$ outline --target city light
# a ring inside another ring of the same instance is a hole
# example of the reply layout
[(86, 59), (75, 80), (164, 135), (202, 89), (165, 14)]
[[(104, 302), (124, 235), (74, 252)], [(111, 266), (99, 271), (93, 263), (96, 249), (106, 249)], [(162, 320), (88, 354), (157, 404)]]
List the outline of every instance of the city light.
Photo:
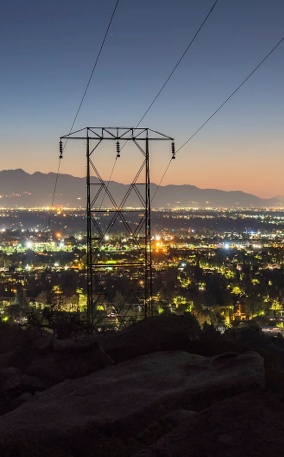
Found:
[[(152, 276), (155, 293), (153, 297), (153, 309), (155, 313), (164, 312), (182, 313), (194, 312), (198, 318), (200, 306), (208, 308), (211, 314), (222, 302), (227, 326), (234, 317), (240, 319), (258, 316), (268, 316), (273, 312), (282, 315), (284, 303), (278, 296), (278, 284), (284, 268), (284, 217), (278, 211), (258, 210), (208, 210), (196, 209), (188, 211), (179, 209), (154, 212), (156, 234), (152, 238), (151, 246), (143, 244), (143, 235), (134, 239), (127, 234), (114, 231), (111, 238), (108, 233), (103, 235), (102, 242), (96, 253), (102, 276), (102, 284), (107, 292), (126, 307), (129, 318), (136, 316), (128, 309), (127, 296), (129, 290), (144, 289), (144, 276), (130, 271), (128, 265), (136, 264), (145, 267), (143, 253), (152, 251)], [(22, 215), (25, 221), (25, 210), (2, 210), (2, 218), (11, 216), (10, 229), (4, 219), (5, 231), (1, 230), (1, 245), (2, 263), (0, 267), (2, 296), (9, 294), (9, 300), (14, 300), (19, 286), (25, 291), (31, 290), (36, 283), (39, 296), (45, 296), (51, 282), (53, 295), (62, 300), (63, 309), (74, 310), (80, 304), (80, 309), (86, 309), (86, 285), (87, 248), (85, 238), (82, 234), (85, 222), (84, 213), (78, 214), (78, 209), (63, 212), (74, 224), (64, 225), (65, 234), (55, 226), (54, 233), (36, 223), (34, 227), (26, 226), (21, 222)], [(106, 316), (114, 312), (106, 306), (99, 312)], [(252, 291), (259, 301), (256, 306), (249, 298)], [(240, 303), (237, 314), (231, 311), (236, 300)], [(101, 217), (100, 225), (104, 227), (104, 217), (108, 225), (108, 213)], [(7, 306), (3, 300), (1, 311), (6, 316)], [(125, 291), (116, 298), (122, 283)], [(58, 225), (62, 224), (63, 213), (58, 218)], [(41, 212), (34, 211), (38, 216), (41, 221)], [(226, 220), (226, 231), (221, 227)], [(13, 211), (17, 216), (14, 225)], [(169, 304), (168, 293), (172, 297)], [(70, 290), (73, 299), (70, 303)], [(46, 281), (41, 280), (42, 273)]]

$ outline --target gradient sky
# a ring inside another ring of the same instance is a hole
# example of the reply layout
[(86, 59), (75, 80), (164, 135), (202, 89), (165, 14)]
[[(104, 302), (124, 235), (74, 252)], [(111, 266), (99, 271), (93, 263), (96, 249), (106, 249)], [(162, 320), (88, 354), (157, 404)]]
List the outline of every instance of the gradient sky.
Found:
[[(115, 0), (3, 0), (0, 9), (1, 94), (0, 127), (1, 169), (21, 168), (30, 173), (57, 171), (59, 137), (69, 132), (73, 120), (88, 80), (115, 4)], [(284, 195), (284, 137), (283, 130), (284, 108), (284, 44), (283, 42), (253, 76), (201, 132), (177, 154), (177, 158), (170, 167), (162, 184), (192, 184), (202, 188), (216, 188), (224, 190), (241, 190), (265, 197)], [(214, 0), (120, 0), (105, 46), (75, 126), (75, 130), (87, 126), (135, 126), (175, 65), (213, 4)], [(206, 120), (255, 67), (284, 35), (284, 0), (219, 0), (209, 19), (165, 89), (141, 124), (175, 138), (177, 149)], [(69, 142), (65, 150), (60, 171), (78, 176), (85, 176), (84, 143)], [(153, 150), (151, 171), (152, 181), (158, 183), (170, 156), (170, 147)], [(126, 167), (112, 178), (122, 182), (132, 182)], [(108, 179), (108, 171), (103, 170), (104, 178)]]

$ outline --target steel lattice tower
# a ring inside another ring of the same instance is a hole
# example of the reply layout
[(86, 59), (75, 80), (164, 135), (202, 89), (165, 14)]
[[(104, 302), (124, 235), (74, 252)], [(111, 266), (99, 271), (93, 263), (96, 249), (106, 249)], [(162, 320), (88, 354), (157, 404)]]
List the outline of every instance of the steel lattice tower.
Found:
[[(106, 242), (112, 231), (120, 224), (131, 243), (134, 254), (126, 259), (122, 259), (111, 267), (112, 271), (126, 271), (129, 276), (135, 278), (134, 284), (117, 311), (116, 317), (119, 322), (119, 326), (127, 324), (129, 317), (129, 310), (126, 303), (134, 299), (141, 310), (138, 318), (147, 318), (153, 314), (152, 301), (152, 265), (151, 202), (150, 163), (150, 143), (154, 141), (172, 141), (172, 146), (171, 150), (173, 159), (175, 154), (173, 138), (147, 128), (95, 127), (87, 127), (64, 136), (60, 138), (62, 152), (62, 140), (83, 140), (86, 145), (86, 181), (87, 197), (86, 206), (87, 228), (87, 315), (89, 323), (98, 327), (103, 325), (106, 315), (110, 315), (113, 305), (104, 284), (105, 271), (109, 268), (109, 260), (102, 258), (101, 254)], [(105, 181), (102, 177), (97, 165), (96, 159), (100, 153), (104, 153), (103, 143), (111, 141), (115, 143), (116, 159), (120, 158), (124, 146), (131, 143), (142, 157), (142, 161), (130, 185), (128, 185), (125, 194), (121, 196), (114, 195), (111, 181)], [(127, 206), (129, 196), (134, 193), (139, 204), (135, 208)], [(100, 316), (102, 307), (106, 313), (104, 317)], [(106, 223), (102, 222), (103, 218), (107, 219)], [(120, 141), (124, 142), (121, 149)], [(138, 181), (143, 176), (142, 182)]]

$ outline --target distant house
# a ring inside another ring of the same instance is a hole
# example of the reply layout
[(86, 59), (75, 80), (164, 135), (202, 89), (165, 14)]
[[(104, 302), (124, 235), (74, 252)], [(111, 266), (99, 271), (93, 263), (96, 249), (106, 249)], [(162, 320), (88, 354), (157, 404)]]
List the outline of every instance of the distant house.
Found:
[(247, 319), (247, 315), (244, 311), (243, 308), (243, 304), (242, 304), (238, 301), (234, 304), (234, 308), (233, 315), (234, 320), (238, 320), (240, 321), (245, 320)]

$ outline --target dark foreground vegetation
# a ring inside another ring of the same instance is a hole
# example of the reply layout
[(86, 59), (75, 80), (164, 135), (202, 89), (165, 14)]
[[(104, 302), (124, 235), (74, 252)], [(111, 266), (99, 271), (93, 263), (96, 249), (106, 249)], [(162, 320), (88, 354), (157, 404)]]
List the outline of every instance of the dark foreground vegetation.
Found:
[(130, 457), (219, 456), (258, 457), (282, 455), (284, 409), (283, 398), (284, 374), (284, 340), (280, 337), (267, 337), (256, 324), (251, 323), (220, 333), (207, 324), (201, 329), (195, 317), (189, 313), (183, 316), (163, 315), (139, 322), (119, 332), (94, 336), (83, 336), (61, 339), (42, 333), (42, 329), (26, 328), (0, 323), (0, 454), (9, 457), (80, 457)]

